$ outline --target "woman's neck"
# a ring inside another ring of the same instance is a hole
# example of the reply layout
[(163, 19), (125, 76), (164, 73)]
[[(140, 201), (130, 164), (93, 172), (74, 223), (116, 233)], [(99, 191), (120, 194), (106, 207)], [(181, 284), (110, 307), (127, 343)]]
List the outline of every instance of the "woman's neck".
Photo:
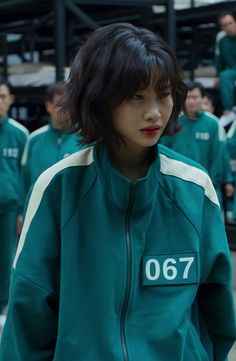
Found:
[(146, 175), (148, 168), (154, 159), (154, 151), (153, 147), (151, 148), (145, 148), (141, 150), (136, 149), (132, 149), (124, 145), (119, 146), (121, 147), (117, 147), (110, 146), (110, 152), (112, 161), (114, 165), (118, 170), (121, 174), (133, 181), (138, 180), (136, 179), (142, 178)]

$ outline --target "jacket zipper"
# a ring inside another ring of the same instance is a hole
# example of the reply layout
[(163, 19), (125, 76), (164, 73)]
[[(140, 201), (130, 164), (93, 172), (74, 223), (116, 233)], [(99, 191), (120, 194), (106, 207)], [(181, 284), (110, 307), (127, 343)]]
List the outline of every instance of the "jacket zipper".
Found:
[(60, 159), (60, 155), (59, 152), (60, 154), (60, 149), (62, 142), (62, 137), (60, 134), (57, 139), (57, 161), (61, 160)]
[(126, 343), (125, 326), (125, 318), (128, 304), (130, 295), (131, 283), (131, 268), (132, 266), (131, 247), (130, 224), (131, 220), (132, 212), (136, 194), (136, 184), (134, 181), (131, 185), (130, 194), (128, 204), (125, 221), (126, 248), (127, 262), (126, 266), (127, 268), (126, 281), (125, 292), (120, 318), (120, 328), (121, 342), (123, 354), (123, 360), (125, 361), (129, 361), (127, 347)]

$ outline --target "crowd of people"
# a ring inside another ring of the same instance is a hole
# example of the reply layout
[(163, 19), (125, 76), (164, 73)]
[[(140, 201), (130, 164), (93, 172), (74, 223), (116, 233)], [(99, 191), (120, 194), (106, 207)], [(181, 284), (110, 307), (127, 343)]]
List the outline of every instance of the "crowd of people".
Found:
[[(123, 359), (127, 361), (180, 360), (186, 361), (198, 359), (224, 361), (236, 337), (232, 288), (232, 274), (231, 261), (223, 221), (236, 222), (235, 176), (236, 172), (236, 116), (234, 110), (234, 82), (236, 78), (236, 21), (232, 13), (223, 13), (218, 19), (223, 32), (217, 39), (217, 68), (223, 112), (221, 119), (214, 116), (214, 100), (198, 82), (184, 80), (176, 58), (163, 39), (148, 30), (127, 24), (115, 24), (103, 27), (92, 33), (81, 47), (72, 64), (68, 82), (50, 85), (45, 95), (45, 106), (49, 116), (49, 123), (29, 135), (27, 129), (9, 117), (8, 112), (14, 100), (10, 84), (4, 79), (0, 79), (0, 133), (1, 137), (0, 178), (0, 217), (1, 239), (0, 266), (0, 314), (7, 314), (0, 350), (0, 361), (27, 360), (79, 360), (94, 361)], [(8, 291), (11, 279), (10, 301)]]

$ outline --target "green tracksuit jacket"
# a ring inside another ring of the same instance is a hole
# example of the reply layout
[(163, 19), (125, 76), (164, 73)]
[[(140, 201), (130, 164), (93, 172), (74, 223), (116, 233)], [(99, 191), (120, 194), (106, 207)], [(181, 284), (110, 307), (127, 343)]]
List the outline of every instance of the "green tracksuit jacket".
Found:
[(216, 195), (209, 176), (193, 162), (162, 146), (144, 178), (132, 182), (123, 176), (112, 166), (106, 145), (98, 144), (67, 157), (43, 173), (36, 182), (30, 197), (14, 266), (9, 308), (0, 350), (0, 361), (128, 361), (223, 361), (236, 336), (232, 291), (230, 255)]
[(77, 151), (82, 147), (79, 144), (80, 137), (76, 134), (64, 134), (50, 125), (52, 124), (48, 124), (31, 133), (24, 152), (22, 162), (22, 185), (21, 204), (23, 205), (27, 194), (31, 186), (42, 172), (60, 160)]
[(217, 73), (218, 74), (222, 71), (226, 69), (235, 69), (236, 71), (236, 37), (229, 36), (225, 35), (220, 37), (216, 42), (216, 47), (215, 62)]
[(0, 191), (0, 212), (4, 212), (9, 211), (18, 207), (19, 196), (20, 180), (20, 175), (21, 161), (28, 135), (28, 130), (22, 125), (11, 118), (7, 117), (0, 122)]
[(164, 145), (188, 157), (201, 164), (208, 172), (217, 191), (219, 198), (221, 198), (221, 188), (225, 183), (229, 183), (233, 181), (232, 173), (230, 169), (229, 158), (226, 149), (225, 141), (222, 140), (220, 135), (221, 131), (216, 117), (208, 112), (200, 111), (198, 119), (192, 119), (188, 118), (183, 114), (180, 116), (178, 121), (181, 129), (178, 133), (173, 136), (163, 136), (160, 142)]
[(229, 155), (230, 159), (232, 162), (232, 169), (235, 174), (236, 172), (236, 121), (234, 121), (231, 126), (227, 134), (227, 148)]
[(236, 222), (236, 121), (234, 121), (234, 122), (231, 126), (227, 134), (228, 137), (227, 142), (227, 148), (229, 153), (232, 169), (234, 176), (235, 184), (235, 188), (233, 204), (233, 218)]
[(232, 37), (227, 35), (223, 32), (220, 32), (216, 38), (216, 42), (215, 53), (216, 57), (215, 61), (217, 73), (220, 79), (219, 87), (221, 103), (222, 105), (223, 111), (231, 111), (235, 103), (235, 92), (234, 90), (236, 78), (236, 36)]

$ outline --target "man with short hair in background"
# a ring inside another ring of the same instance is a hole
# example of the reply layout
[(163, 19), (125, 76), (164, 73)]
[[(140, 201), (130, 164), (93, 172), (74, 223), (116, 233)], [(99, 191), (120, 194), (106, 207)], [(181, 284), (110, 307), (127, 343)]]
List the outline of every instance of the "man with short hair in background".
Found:
[(221, 13), (218, 17), (218, 22), (220, 27), (222, 31), (217, 35), (216, 40), (215, 52), (216, 58), (216, 69), (218, 77), (215, 82), (215, 86), (219, 85), (220, 95), (223, 111), (223, 113), (220, 119), (223, 126), (226, 126), (236, 119), (236, 113), (234, 112), (235, 98), (236, 65), (236, 16), (231, 12), (226, 11)]
[(8, 302), (10, 278), (12, 265), (17, 245), (17, 218), (19, 207), (19, 197), (20, 179), (21, 161), (28, 135), (28, 130), (18, 122), (9, 117), (8, 112), (14, 100), (10, 83), (5, 79), (1, 77), (0, 80), (0, 231), (0, 317), (0, 330), (4, 321), (4, 313)]
[(178, 122), (180, 129), (178, 133), (172, 136), (165, 136), (161, 137), (161, 143), (166, 146), (199, 163), (207, 170), (211, 178), (221, 204), (221, 206), (223, 202), (221, 189), (223, 188), (224, 195), (227, 197), (232, 197), (234, 191), (233, 182), (233, 178), (230, 167), (229, 158), (227, 154), (225, 140), (217, 117), (210, 113), (203, 110), (203, 103), (204, 89), (201, 83), (192, 81), (187, 83), (188, 90), (183, 113), (179, 117)]

